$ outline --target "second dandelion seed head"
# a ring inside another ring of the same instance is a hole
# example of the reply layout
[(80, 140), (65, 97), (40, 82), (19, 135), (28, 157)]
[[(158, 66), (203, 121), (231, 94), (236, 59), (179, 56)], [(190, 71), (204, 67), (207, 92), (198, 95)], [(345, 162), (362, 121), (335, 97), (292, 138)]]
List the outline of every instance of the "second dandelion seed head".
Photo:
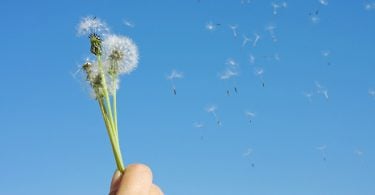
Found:
[(104, 51), (105, 53), (106, 67), (110, 74), (116, 75), (123, 74), (128, 74), (133, 71), (137, 67), (138, 63), (138, 49), (134, 42), (129, 38), (125, 36), (115, 35), (109, 35), (104, 39), (103, 44)]

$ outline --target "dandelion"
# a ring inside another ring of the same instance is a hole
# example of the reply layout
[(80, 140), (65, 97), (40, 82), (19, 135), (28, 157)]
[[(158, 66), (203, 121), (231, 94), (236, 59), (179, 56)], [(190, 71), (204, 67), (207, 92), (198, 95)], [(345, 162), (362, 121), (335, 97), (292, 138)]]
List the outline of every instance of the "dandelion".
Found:
[(177, 70), (172, 70), (171, 74), (167, 76), (167, 80), (170, 80), (172, 85), (172, 89), (175, 96), (177, 93), (176, 88), (174, 82), (175, 79), (179, 79), (183, 78), (183, 73), (181, 72), (175, 71)]
[(259, 77), (262, 83), (262, 86), (265, 87), (265, 83), (263, 77), (264, 73), (264, 69), (262, 68), (255, 68), (254, 73), (257, 77)]
[(103, 47), (105, 52), (106, 58), (106, 69), (110, 75), (117, 75), (128, 74), (137, 68), (139, 56), (137, 47), (133, 41), (129, 38), (125, 36), (117, 35), (109, 35), (104, 39), (103, 43)]
[(250, 4), (251, 2), (251, 0), (241, 0), (241, 4)]
[(316, 15), (311, 15), (310, 18), (311, 22), (315, 24), (319, 23), (320, 21), (320, 17)]
[(90, 16), (89, 16), (82, 18), (78, 26), (78, 31), (77, 29), (78, 35), (89, 35), (93, 33), (102, 35), (105, 34), (109, 33), (109, 29), (105, 22), (101, 20), (98, 18)]
[(206, 108), (206, 112), (211, 113), (216, 121), (216, 123), (218, 126), (222, 126), (220, 125), (222, 124), (216, 112), (217, 108), (217, 106), (213, 105), (211, 106), (210, 106)]
[(119, 75), (124, 74), (128, 74), (136, 68), (138, 63), (138, 53), (137, 46), (128, 38), (124, 36), (105, 34), (109, 32), (108, 28), (104, 22), (97, 18), (85, 17), (80, 23), (78, 29), (78, 34), (89, 34), (89, 38), (91, 46), (90, 51), (96, 58), (95, 62), (88, 60), (83, 64), (82, 69), (86, 74), (86, 80), (92, 88), (95, 98), (98, 102), (99, 106), (110, 140), (117, 167), (120, 172), (124, 172), (124, 167), (119, 142), (117, 118), (117, 107), (116, 92), (118, 88), (119, 79)]

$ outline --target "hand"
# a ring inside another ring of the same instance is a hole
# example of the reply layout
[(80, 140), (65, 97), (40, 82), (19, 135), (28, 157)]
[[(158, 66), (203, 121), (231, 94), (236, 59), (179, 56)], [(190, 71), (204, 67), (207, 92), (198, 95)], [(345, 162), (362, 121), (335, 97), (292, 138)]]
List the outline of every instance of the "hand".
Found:
[(128, 165), (123, 174), (119, 171), (117, 169), (113, 176), (110, 189), (110, 195), (164, 195), (163, 193), (157, 185), (153, 184), (152, 179), (152, 173), (149, 167), (145, 165), (139, 164)]

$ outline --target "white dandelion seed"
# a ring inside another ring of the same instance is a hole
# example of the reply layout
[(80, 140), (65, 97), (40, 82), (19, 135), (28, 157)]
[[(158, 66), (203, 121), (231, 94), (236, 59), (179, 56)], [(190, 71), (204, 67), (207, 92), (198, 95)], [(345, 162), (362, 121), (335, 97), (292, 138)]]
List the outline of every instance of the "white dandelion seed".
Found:
[(207, 111), (205, 112), (211, 113), (216, 121), (216, 124), (219, 126), (223, 125), (222, 124), (216, 112), (217, 108), (218, 110), (217, 106), (213, 105), (210, 106), (205, 109)]
[(368, 93), (371, 97), (375, 98), (375, 90), (374, 89), (370, 89), (369, 88)]
[(219, 75), (220, 79), (222, 80), (226, 80), (238, 75), (239, 74), (231, 69), (226, 69), (224, 72)]
[(366, 4), (365, 2), (364, 8), (366, 11), (370, 11), (375, 10), (375, 2), (367, 2)]
[(208, 22), (205, 26), (205, 28), (209, 31), (215, 31), (218, 26), (220, 26), (220, 24), (215, 24), (212, 22)]
[(322, 96), (327, 100), (329, 99), (328, 90), (318, 82), (316, 81), (315, 83), (317, 95), (318, 94), (324, 95)]
[(305, 97), (310, 101), (308, 102), (312, 102), (312, 98), (313, 94), (312, 92), (305, 92), (303, 93)]
[(257, 44), (260, 38), (261, 38), (259, 34), (255, 33), (254, 34), (255, 37), (253, 43), (253, 47), (256, 47)]
[(123, 24), (126, 26), (130, 28), (134, 28), (135, 26), (135, 25), (132, 21), (125, 19), (124, 18)]
[(252, 123), (252, 119), (257, 115), (253, 112), (247, 111), (244, 112), (246, 113), (244, 113), (246, 117), (249, 121), (249, 123)]
[(255, 168), (253, 167), (255, 167), (255, 163), (251, 161), (251, 158), (250, 157), (253, 153), (253, 149), (249, 148), (245, 149), (247, 150), (242, 154), (243, 157), (248, 159), (250, 161), (251, 167)]
[(252, 40), (245, 35), (243, 35), (243, 39), (242, 46), (243, 47), (247, 45), (247, 43), (251, 41)]
[(180, 79), (184, 77), (182, 76), (184, 76), (182, 72), (179, 72), (175, 70), (172, 70), (172, 71), (166, 78), (171, 81), (173, 93), (175, 95), (177, 95), (177, 92), (176, 87), (174, 81), (176, 79)]
[(138, 62), (139, 57), (138, 53), (138, 49), (135, 43), (129, 38), (125, 36), (117, 35), (109, 35), (104, 38), (102, 45), (103, 45), (105, 57), (107, 63), (105, 63), (106, 67), (105, 67), (107, 71), (112, 71), (118, 75), (125, 74), (129, 74), (138, 67)]
[(316, 15), (312, 15), (310, 18), (311, 22), (315, 24), (316, 24), (320, 22), (320, 17)]
[(332, 64), (330, 60), (331, 52), (330, 50), (322, 50), (321, 53), (322, 56), (326, 59), (327, 63), (327, 65), (331, 65)]
[(235, 60), (232, 58), (228, 58), (226, 61), (226, 65), (228, 65), (233, 68), (234, 68), (239, 65), (236, 61), (237, 60)]
[(315, 148), (320, 151), (323, 159), (325, 161), (327, 161), (326, 151), (327, 147), (326, 145), (322, 145)]
[(274, 59), (277, 61), (280, 61), (281, 59), (279, 53), (275, 53), (274, 55)]
[(251, 52), (249, 55), (249, 60), (250, 64), (254, 64), (255, 62), (255, 57)]
[(203, 128), (204, 127), (204, 123), (200, 122), (194, 122), (193, 125), (193, 127), (198, 128)]
[(321, 5), (327, 6), (328, 4), (328, 0), (318, 0)]
[(241, 0), (241, 4), (250, 4), (251, 2), (251, 0)]
[(365, 153), (361, 150), (360, 149), (356, 149), (355, 151), (354, 149), (354, 154), (359, 157), (362, 157), (364, 154)]
[[(228, 60), (227, 58), (226, 65), (228, 66), (223, 73), (220, 74), (219, 77), (222, 80), (227, 80), (239, 75), (238, 71), (237, 70), (238, 64), (234, 59), (230, 58)], [(233, 85), (234, 91), (237, 95), (238, 91), (236, 86), (236, 82), (233, 78)], [(230, 91), (228, 88), (227, 90), (227, 94), (229, 97), (230, 93)]]
[(78, 35), (88, 35), (92, 33), (100, 34), (101, 35), (105, 35), (109, 33), (109, 29), (106, 23), (98, 18), (90, 16), (85, 16), (87, 17), (82, 18), (77, 28), (77, 31)]
[(249, 157), (253, 152), (254, 151), (250, 148), (249, 148), (241, 155), (244, 157)]
[(278, 13), (278, 9), (283, 8), (287, 8), (287, 4), (284, 0), (284, 2), (272, 2), (271, 5), (273, 9), (273, 15), (277, 15)]
[(331, 51), (329, 50), (323, 50), (322, 49), (321, 54), (323, 57), (328, 57), (331, 53)]
[(262, 83), (262, 86), (265, 87), (265, 83), (263, 78), (264, 72), (265, 72), (263, 68), (255, 68), (254, 70), (254, 74), (258, 77), (259, 77)]
[(271, 37), (273, 42), (277, 42), (277, 39), (275, 31), (276, 27), (275, 25), (269, 25), (267, 26), (266, 26), (265, 30), (268, 31)]
[(234, 37), (236, 38), (237, 36), (237, 30), (238, 26), (236, 25), (229, 25), (229, 26), (232, 31)]

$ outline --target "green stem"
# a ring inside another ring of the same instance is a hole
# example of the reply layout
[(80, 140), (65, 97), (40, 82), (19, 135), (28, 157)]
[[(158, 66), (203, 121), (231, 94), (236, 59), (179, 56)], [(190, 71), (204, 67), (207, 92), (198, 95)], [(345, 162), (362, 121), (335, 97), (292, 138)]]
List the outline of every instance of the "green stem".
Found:
[(116, 90), (117, 92), (116, 85), (116, 80), (115, 82), (116, 76), (113, 75), (112, 77), (113, 83), (112, 81), (113, 85), (113, 99), (112, 103), (113, 103), (114, 121), (115, 131), (117, 138), (118, 136), (118, 131), (117, 114), (117, 95)]
[[(112, 131), (116, 130), (116, 128), (114, 122), (113, 117), (110, 100), (108, 92), (108, 89), (105, 75), (104, 74), (103, 66), (101, 61), (101, 57), (100, 55), (96, 55), (99, 67), (99, 71), (101, 75), (103, 80), (102, 81), (103, 88), (105, 99), (109, 114), (110, 122), (110, 123), (112, 127)], [(115, 137), (117, 143), (118, 141), (118, 137), (116, 132)]]
[(107, 132), (109, 136), (113, 152), (118, 170), (123, 173), (125, 169), (124, 166), (122, 158), (122, 156), (120, 148), (119, 143), (116, 139), (112, 128), (111, 127), (107, 112), (104, 105), (103, 100), (102, 98), (99, 98), (98, 101), (101, 112), (106, 126)]

